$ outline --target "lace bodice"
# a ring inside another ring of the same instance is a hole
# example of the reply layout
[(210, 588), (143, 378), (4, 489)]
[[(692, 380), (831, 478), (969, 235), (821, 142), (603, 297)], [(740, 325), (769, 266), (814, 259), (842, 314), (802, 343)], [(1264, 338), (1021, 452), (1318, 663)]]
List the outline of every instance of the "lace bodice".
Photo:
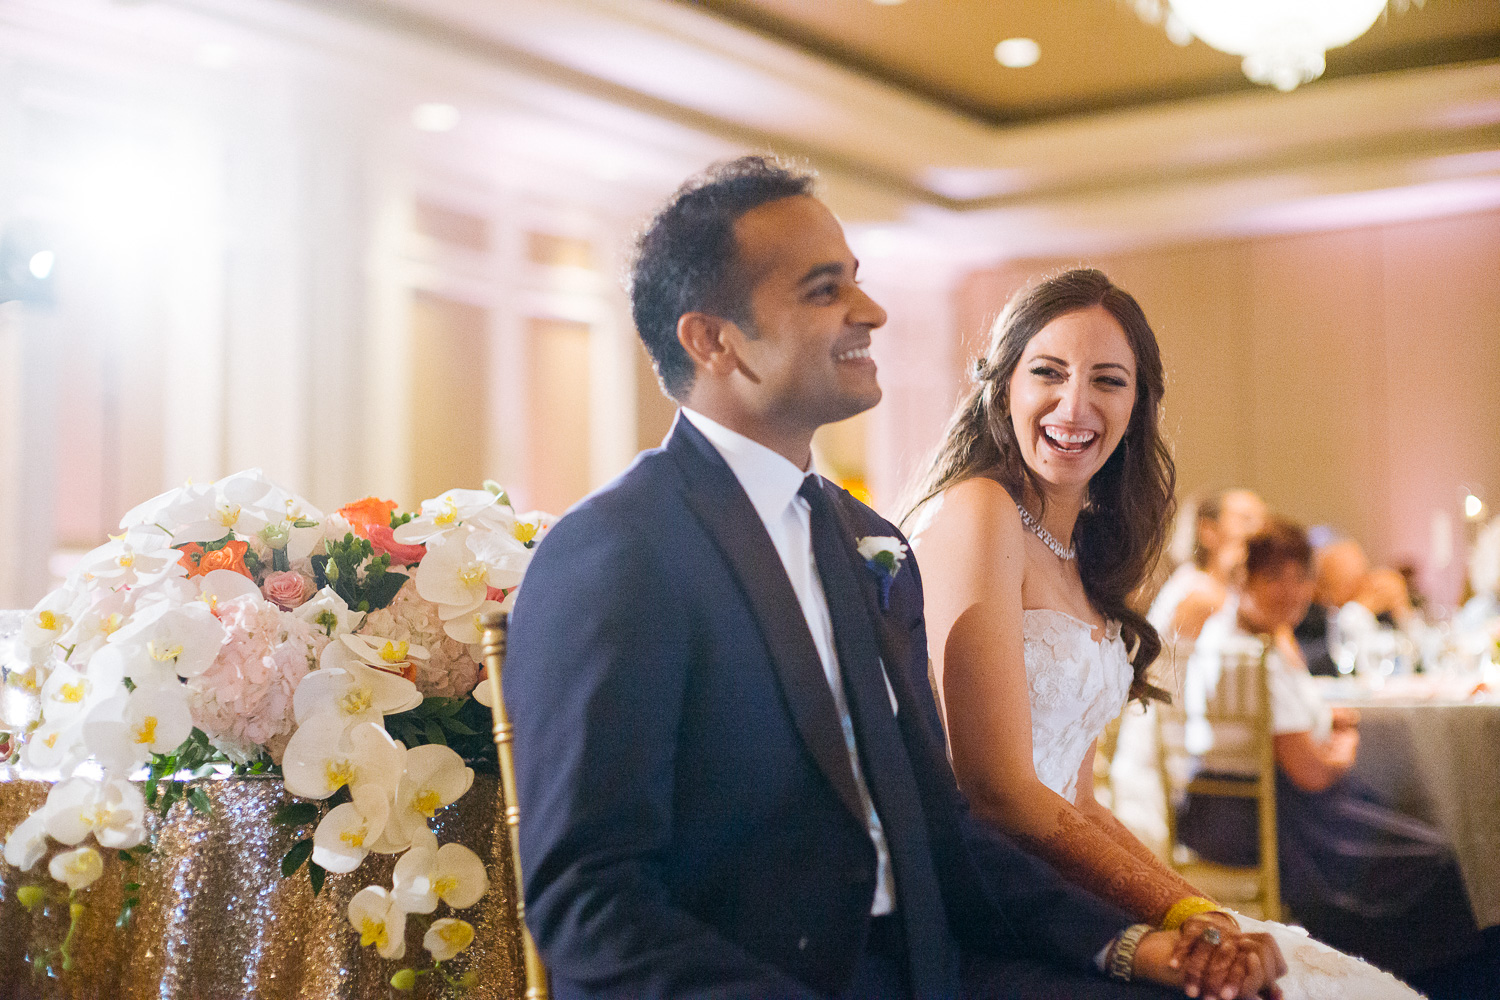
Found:
[(1127, 699), (1132, 673), (1118, 622), (1108, 622), (1103, 639), (1095, 641), (1092, 626), (1065, 613), (1049, 609), (1028, 609), (1023, 612), (1024, 657), (1031, 705), (1034, 764), (1037, 776), (1047, 786), (1070, 801), (1075, 801), (1078, 774), (1088, 749), (1107, 724), (1119, 714)]

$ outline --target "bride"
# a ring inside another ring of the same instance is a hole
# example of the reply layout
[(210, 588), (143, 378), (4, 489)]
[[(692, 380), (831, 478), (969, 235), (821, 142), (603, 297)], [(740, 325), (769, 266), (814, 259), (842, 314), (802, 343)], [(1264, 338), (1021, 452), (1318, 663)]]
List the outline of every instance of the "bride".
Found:
[(1286, 927), (1233, 914), (1206, 899), (1140, 842), (1092, 796), (1095, 739), (1129, 698), (1161, 697), (1145, 677), (1162, 644), (1154, 628), (1126, 603), (1160, 553), (1172, 506), (1175, 471), (1157, 424), (1165, 378), (1155, 337), (1136, 301), (1096, 270), (1072, 270), (1041, 282), (1013, 298), (998, 321), (988, 349), (920, 490), (912, 532), (923, 569), (928, 634), (956, 772), (976, 812), (1075, 881), (1145, 921), (1184, 930), (1178, 956), (1188, 980), (1214, 996), (1231, 962), (1256, 960), (1250, 932), (1272, 935), (1291, 969), (1279, 984), (1287, 998), (1416, 996), (1394, 978)]

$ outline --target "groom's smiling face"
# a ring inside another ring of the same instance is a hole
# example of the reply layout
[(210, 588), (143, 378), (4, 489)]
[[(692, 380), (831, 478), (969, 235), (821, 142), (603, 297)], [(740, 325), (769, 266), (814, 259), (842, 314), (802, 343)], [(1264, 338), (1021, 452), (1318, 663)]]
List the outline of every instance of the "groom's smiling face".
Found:
[(816, 198), (799, 196), (769, 202), (743, 214), (735, 223), (738, 272), (748, 285), (746, 320), (730, 334), (739, 362), (738, 395), (761, 419), (788, 428), (812, 430), (871, 408), (882, 398), (874, 361), (869, 356), (872, 331), (885, 323), (887, 313), (857, 285), (857, 264), (835, 216)]

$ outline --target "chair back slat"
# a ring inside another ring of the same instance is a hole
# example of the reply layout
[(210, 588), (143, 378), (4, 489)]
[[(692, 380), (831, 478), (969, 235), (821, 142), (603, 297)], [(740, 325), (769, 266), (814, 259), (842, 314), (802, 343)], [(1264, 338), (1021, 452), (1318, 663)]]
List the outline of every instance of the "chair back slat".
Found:
[[(1249, 737), (1243, 751), (1254, 760), (1257, 772), (1253, 783), (1193, 778), (1193, 759), (1186, 748), (1189, 723), (1181, 695), (1185, 685), (1177, 683), (1173, 705), (1157, 707), (1158, 731), (1158, 759), (1166, 802), (1169, 861), (1186, 875), (1195, 867), (1217, 868), (1221, 866), (1179, 862), (1176, 814), (1176, 792), (1252, 797), (1256, 800), (1260, 855), (1257, 871), (1257, 900), (1266, 919), (1279, 919), (1281, 912), (1276, 824), (1274, 732), (1267, 660), (1270, 646), (1265, 640), (1223, 651), (1216, 664), (1195, 664), (1211, 676), (1204, 677), (1202, 721), (1216, 734), (1234, 732)], [(1186, 664), (1189, 655), (1180, 643), (1171, 648), (1179, 664)]]
[(493, 722), (493, 730), (506, 809), (505, 813), (515, 885), (516, 915), (522, 942), (526, 985), (525, 1000), (548, 1000), (549, 988), (546, 970), (525, 921), (524, 886), (521, 867), (519, 839), (519, 809), (513, 753), (513, 732), (503, 698), (503, 674), (509, 613), (495, 610), (483, 618), (483, 660), (487, 673)]

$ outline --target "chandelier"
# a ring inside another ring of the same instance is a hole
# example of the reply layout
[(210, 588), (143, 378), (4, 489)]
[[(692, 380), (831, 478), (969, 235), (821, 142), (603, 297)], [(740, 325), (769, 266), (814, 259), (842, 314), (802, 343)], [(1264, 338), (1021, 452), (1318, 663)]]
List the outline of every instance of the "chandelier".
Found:
[[(1385, 9), (1387, 0), (1133, 0), (1136, 13), (1149, 24), (1162, 23), (1171, 41), (1184, 46), (1196, 37), (1216, 49), (1243, 57), (1242, 67), (1248, 79), (1287, 92), (1320, 76), (1325, 68), (1325, 51), (1347, 44), (1365, 33)], [(1419, 6), (1424, 0), (1396, 0), (1402, 10), (1415, 1)]]

